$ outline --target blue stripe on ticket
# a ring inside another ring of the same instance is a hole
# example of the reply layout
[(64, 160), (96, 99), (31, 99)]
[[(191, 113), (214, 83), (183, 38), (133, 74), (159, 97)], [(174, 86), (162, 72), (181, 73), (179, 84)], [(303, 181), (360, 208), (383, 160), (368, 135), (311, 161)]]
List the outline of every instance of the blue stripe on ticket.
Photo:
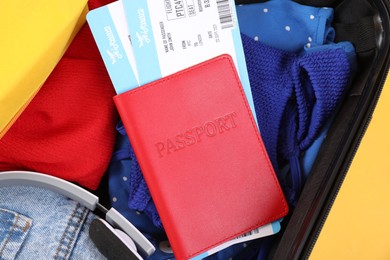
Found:
[(156, 48), (154, 41), (153, 29), (150, 18), (147, 1), (145, 0), (138, 0), (136, 1), (131, 1), (131, 4), (125, 4), (128, 2), (124, 2), (124, 7), (126, 14), (134, 14), (126, 16), (133, 45), (137, 47), (137, 49), (134, 53), (137, 64), (138, 75), (141, 85), (161, 78), (162, 76)]
[(119, 36), (113, 20), (110, 13), (110, 8), (122, 7), (118, 6), (119, 2), (115, 2), (115, 3), (95, 9), (89, 12), (87, 16), (87, 20), (105, 65), (115, 89), (118, 94), (134, 88), (139, 85), (131, 65)]

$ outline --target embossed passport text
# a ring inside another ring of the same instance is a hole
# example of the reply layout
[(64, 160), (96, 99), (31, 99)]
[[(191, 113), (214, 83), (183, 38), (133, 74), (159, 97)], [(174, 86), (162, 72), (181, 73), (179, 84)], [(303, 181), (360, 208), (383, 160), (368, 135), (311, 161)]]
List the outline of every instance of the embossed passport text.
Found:
[(203, 254), (213, 248), (247, 232), (270, 223), (285, 216), (288, 210), (286, 202), (268, 157), (251, 112), (234, 65), (230, 56), (222, 55), (138, 88), (116, 96), (114, 100), (126, 129), (175, 255), (176, 259), (189, 259)]

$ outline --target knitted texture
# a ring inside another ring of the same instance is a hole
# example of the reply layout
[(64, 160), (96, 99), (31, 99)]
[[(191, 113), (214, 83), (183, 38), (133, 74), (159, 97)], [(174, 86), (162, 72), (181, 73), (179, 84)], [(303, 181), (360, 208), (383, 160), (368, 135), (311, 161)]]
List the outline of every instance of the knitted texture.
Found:
[(243, 43), (245, 52), (247, 67), (251, 85), (254, 104), (260, 129), (261, 135), (271, 161), (275, 169), (277, 168), (277, 154), (278, 134), (280, 131), (283, 114), (287, 106), (289, 100), (293, 95), (293, 84), (291, 66), (297, 55), (279, 49), (271, 48), (260, 43), (260, 45), (252, 44), (253, 40), (242, 34)]
[(130, 171), (133, 174), (130, 174), (130, 192), (128, 204), (129, 208), (136, 210), (143, 211), (152, 221), (155, 226), (161, 228), (163, 227), (161, 220), (157, 212), (155, 205), (152, 200), (149, 190), (144, 179), (139, 165), (134, 152), (131, 146), (129, 146), (129, 153), (131, 162)]
[(240, 28), (240, 32), (267, 45), (275, 48), (297, 53), (302, 53), (311, 48), (334, 42), (335, 30), (331, 25), (334, 12), (332, 8), (319, 8), (311, 6), (302, 5), (290, 0), (274, 0), (261, 3), (258, 2), (250, 4), (237, 5), (236, 7), (238, 20)]
[(114, 152), (117, 154), (119, 153), (123, 155), (123, 158), (116, 156), (111, 160), (121, 160), (125, 159), (130, 161), (128, 168), (128, 170), (130, 173), (128, 205), (129, 208), (135, 210), (144, 212), (157, 228), (162, 228), (162, 223), (155, 206), (139, 165), (136, 157), (122, 123), (120, 122), (117, 127), (118, 132), (123, 136), (126, 143), (121, 149)]
[[(316, 52), (311, 52), (300, 56), (273, 48), (242, 34), (242, 38), (254, 103), (260, 130), (263, 139), (271, 161), (276, 171), (280, 175), (280, 168), (287, 163), (291, 164), (292, 183), (300, 183), (300, 174), (299, 157), (313, 142), (340, 102), (348, 86), (350, 75), (350, 67), (349, 58), (343, 48), (331, 48)], [(283, 186), (287, 190), (286, 186), (291, 180), (280, 179)], [(291, 191), (296, 193), (296, 186)], [(293, 181), (295, 177), (299, 177), (297, 181)], [(294, 193), (291, 197), (295, 197)]]
[(96, 190), (107, 168), (113, 151), (115, 139), (115, 124), (118, 117), (112, 98), (115, 92), (88, 26), (84, 25), (71, 44), (63, 57), (35, 97), (6, 134), (0, 141), (0, 170), (30, 170), (50, 174), (69, 181), (76, 182), (85, 187)]

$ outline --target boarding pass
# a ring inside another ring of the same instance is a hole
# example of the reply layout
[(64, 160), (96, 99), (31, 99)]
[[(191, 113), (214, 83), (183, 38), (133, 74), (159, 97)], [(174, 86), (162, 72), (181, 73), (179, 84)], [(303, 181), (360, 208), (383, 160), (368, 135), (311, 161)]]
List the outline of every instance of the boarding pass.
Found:
[(230, 0), (152, 0), (122, 0), (124, 6), (136, 62), (140, 84), (146, 84), (222, 54), (228, 54), (233, 58), (250, 107), (256, 120), (255, 113), (242, 44), (237, 19), (234, 2)]
[(137, 87), (140, 85), (132, 46), (129, 38), (129, 34), (125, 14), (122, 3), (118, 1), (90, 11), (87, 16), (87, 20), (109, 75), (117, 94), (122, 93)]
[(279, 221), (275, 221), (270, 224), (265, 225), (255, 229), (240, 236), (226, 242), (213, 248), (212, 248), (205, 252), (190, 259), (191, 260), (200, 260), (217, 252), (236, 244), (243, 243), (244, 248), (246, 245), (244, 242), (250, 241), (256, 239), (268, 236), (273, 235), (279, 232), (281, 228), (280, 223)]

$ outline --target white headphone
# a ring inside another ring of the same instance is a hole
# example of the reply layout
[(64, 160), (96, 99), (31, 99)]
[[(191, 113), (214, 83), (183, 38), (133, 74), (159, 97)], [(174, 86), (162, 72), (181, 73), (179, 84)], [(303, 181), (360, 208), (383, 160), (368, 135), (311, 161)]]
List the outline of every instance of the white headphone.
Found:
[(141, 259), (143, 258), (137, 253), (137, 247), (141, 254), (146, 257), (151, 255), (155, 251), (155, 247), (151, 243), (145, 236), (114, 208), (107, 209), (99, 203), (99, 198), (95, 195), (84, 189), (74, 184), (56, 177), (40, 173), (25, 171), (9, 171), (5, 172), (0, 172), (0, 187), (19, 185), (41, 187), (58, 193), (78, 202), (93, 212), (96, 208), (105, 214), (105, 220), (100, 220), (103, 224), (131, 250), (136, 258)]

